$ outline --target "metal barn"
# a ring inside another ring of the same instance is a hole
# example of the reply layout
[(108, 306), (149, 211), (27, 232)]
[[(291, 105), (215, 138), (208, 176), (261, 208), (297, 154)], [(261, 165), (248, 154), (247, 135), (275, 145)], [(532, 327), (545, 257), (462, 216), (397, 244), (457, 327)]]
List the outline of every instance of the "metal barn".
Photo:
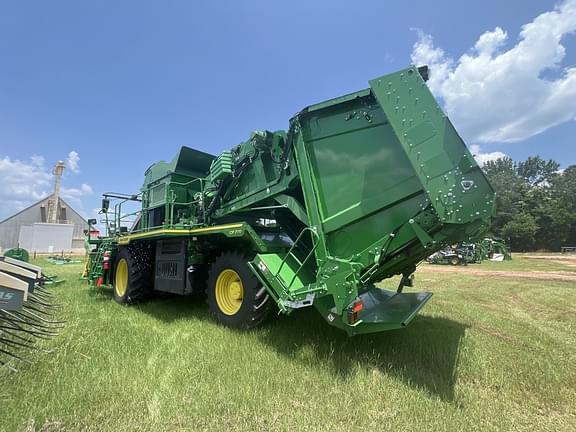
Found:
[[(54, 207), (54, 195), (51, 195), (0, 222), (0, 248), (4, 250), (20, 246), (27, 249), (31, 252), (60, 252), (83, 251), (84, 245), (84, 230), (88, 229), (87, 221), (68, 204), (62, 198), (58, 198), (58, 204)], [(50, 212), (55, 212), (55, 218), (50, 218)]]

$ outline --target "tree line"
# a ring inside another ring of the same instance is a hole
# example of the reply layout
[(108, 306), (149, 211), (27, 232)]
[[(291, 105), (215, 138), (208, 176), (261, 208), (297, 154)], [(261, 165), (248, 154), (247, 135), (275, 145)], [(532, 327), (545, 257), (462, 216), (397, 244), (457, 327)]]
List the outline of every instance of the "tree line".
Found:
[(496, 213), (491, 226), (491, 235), (504, 239), (514, 251), (531, 251), (540, 250), (559, 251), (562, 246), (576, 246), (576, 165), (572, 165), (563, 171), (559, 170), (559, 163), (553, 160), (546, 161), (537, 156), (528, 158), (524, 161), (516, 162), (507, 157), (487, 162), (483, 169), (497, 194)]

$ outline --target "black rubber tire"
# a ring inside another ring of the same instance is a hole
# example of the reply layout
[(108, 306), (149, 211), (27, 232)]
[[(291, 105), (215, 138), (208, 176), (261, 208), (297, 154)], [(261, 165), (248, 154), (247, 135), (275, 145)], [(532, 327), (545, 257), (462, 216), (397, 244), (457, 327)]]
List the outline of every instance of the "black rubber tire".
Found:
[(460, 263), (460, 259), (456, 257), (454, 257), (450, 259), (450, 264), (453, 265), (458, 265)]
[[(247, 264), (250, 258), (240, 253), (234, 252), (226, 252), (216, 258), (210, 267), (206, 291), (207, 301), (212, 317), (218, 322), (228, 327), (240, 329), (248, 329), (256, 327), (263, 322), (269, 317), (275, 306), (274, 302), (266, 290), (251, 271)], [(226, 269), (234, 270), (238, 275), (242, 283), (243, 289), (243, 296), (240, 308), (234, 315), (225, 314), (220, 308), (216, 300), (216, 283), (219, 275)]]
[[(137, 244), (126, 247), (122, 247), (119, 249), (114, 262), (113, 283), (113, 293), (115, 301), (121, 304), (131, 304), (143, 301), (150, 297), (153, 290), (153, 257), (151, 245), (145, 244)], [(124, 294), (120, 295), (117, 290), (117, 267), (121, 260), (127, 260), (128, 276), (127, 288)]]

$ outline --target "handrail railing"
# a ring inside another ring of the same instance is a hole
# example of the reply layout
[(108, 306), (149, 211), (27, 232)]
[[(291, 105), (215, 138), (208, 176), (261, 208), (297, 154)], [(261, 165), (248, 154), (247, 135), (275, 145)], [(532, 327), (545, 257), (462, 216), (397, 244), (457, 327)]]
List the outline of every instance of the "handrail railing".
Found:
[[(285, 288), (288, 291), (296, 279), (296, 278), (304, 266), (313, 254), (319, 243), (319, 237), (317, 233), (314, 229), (310, 227), (305, 227), (300, 233), (287, 253), (283, 259), (279, 267), (274, 276), (277, 280), (282, 281), (282, 279), (278, 277), (289, 256), (291, 256), (299, 262), (300, 262), (300, 266), (294, 273), (291, 280)], [(313, 241), (313, 245), (303, 261), (301, 263), (297, 256), (293, 252), (293, 251), (301, 239), (305, 232), (310, 231)]]

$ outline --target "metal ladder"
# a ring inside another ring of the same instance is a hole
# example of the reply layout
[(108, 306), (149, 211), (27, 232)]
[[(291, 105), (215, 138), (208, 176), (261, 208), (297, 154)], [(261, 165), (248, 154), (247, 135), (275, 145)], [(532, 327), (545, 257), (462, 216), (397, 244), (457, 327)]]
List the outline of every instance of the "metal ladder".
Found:
[[(290, 290), (297, 276), (313, 254), (319, 243), (319, 237), (315, 230), (309, 227), (305, 227), (300, 233), (282, 261), (274, 276), (282, 286), (289, 297), (290, 295)], [(311, 234), (313, 239), (313, 243), (312, 247), (302, 262), (299, 259), (293, 252), (304, 234), (308, 230)], [(289, 283), (286, 285), (281, 277), (279, 277), (282, 268), (290, 257), (300, 265), (294, 273)]]
[(100, 244), (96, 250), (96, 254), (90, 259), (90, 270), (88, 276), (90, 286), (94, 286), (98, 276), (103, 276), (103, 260), (104, 252), (110, 248), (108, 247), (112, 244), (111, 240), (103, 240)]

